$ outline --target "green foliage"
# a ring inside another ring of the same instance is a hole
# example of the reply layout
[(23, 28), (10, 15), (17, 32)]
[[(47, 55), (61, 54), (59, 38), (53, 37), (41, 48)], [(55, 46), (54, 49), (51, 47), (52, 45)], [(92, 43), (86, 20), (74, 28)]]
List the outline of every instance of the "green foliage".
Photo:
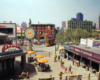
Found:
[(96, 39), (98, 40), (99, 38), (99, 33), (95, 32), (93, 32), (92, 36)]
[(89, 32), (88, 32), (85, 30), (84, 29), (81, 33), (81, 37), (83, 38), (87, 38), (89, 36)]
[(80, 40), (80, 38), (85, 38), (89, 37), (90, 34), (85, 30), (79, 29), (81, 28), (75, 28), (77, 29), (73, 30), (70, 28), (68, 28), (68, 30), (67, 28), (65, 32), (63, 31), (57, 33), (56, 38), (56, 43), (61, 43), (63, 46), (64, 42), (68, 42), (72, 41), (74, 45), (75, 44), (77, 43), (78, 44)]

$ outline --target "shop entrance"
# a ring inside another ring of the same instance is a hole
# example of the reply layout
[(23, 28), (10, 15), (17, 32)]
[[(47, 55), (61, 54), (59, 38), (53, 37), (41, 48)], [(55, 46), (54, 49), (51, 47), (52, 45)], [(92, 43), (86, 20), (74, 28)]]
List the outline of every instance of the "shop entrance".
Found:
[(83, 65), (84, 68), (89, 67), (90, 62), (91, 61), (83, 57), (82, 59)]
[(94, 73), (99, 71), (99, 63), (97, 63), (93, 61), (92, 62), (92, 68)]
[(73, 53), (72, 52), (68, 52), (68, 60), (72, 60), (73, 58)]
[(76, 54), (75, 55), (75, 61), (76, 59), (80, 66), (80, 59), (82, 57)]

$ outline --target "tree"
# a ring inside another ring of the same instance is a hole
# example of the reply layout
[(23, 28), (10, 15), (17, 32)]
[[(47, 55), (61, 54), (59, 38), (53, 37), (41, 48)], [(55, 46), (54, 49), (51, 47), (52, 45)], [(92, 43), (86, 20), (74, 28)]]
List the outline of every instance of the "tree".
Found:
[(89, 37), (89, 32), (86, 31), (88, 30), (83, 30), (81, 33), (81, 37), (84, 38), (85, 38)]
[(98, 40), (99, 38), (99, 33), (95, 32), (93, 32), (92, 36), (96, 39)]
[(76, 28), (75, 31), (75, 38), (78, 40), (76, 41), (80, 41), (82, 29), (80, 28)]

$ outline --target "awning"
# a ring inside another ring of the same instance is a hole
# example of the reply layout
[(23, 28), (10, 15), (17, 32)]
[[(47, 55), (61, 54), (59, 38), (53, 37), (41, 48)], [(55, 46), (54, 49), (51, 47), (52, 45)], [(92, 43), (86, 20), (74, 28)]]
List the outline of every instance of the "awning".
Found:
[(2, 33), (0, 33), (0, 36), (8, 36), (8, 34)]
[[(18, 34), (16, 35), (21, 37), (21, 35), (21, 34)], [(24, 36), (24, 34), (22, 34), (22, 36)]]

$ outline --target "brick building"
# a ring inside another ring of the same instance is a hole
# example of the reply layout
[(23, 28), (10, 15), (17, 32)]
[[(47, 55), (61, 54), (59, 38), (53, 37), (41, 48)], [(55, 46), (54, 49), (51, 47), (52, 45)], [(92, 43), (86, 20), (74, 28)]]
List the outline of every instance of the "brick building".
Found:
[(44, 39), (44, 35), (42, 34), (46, 33), (45, 38), (51, 37), (55, 37), (55, 25), (53, 24), (31, 24), (31, 28), (32, 27), (35, 29), (36, 33), (36, 39)]

